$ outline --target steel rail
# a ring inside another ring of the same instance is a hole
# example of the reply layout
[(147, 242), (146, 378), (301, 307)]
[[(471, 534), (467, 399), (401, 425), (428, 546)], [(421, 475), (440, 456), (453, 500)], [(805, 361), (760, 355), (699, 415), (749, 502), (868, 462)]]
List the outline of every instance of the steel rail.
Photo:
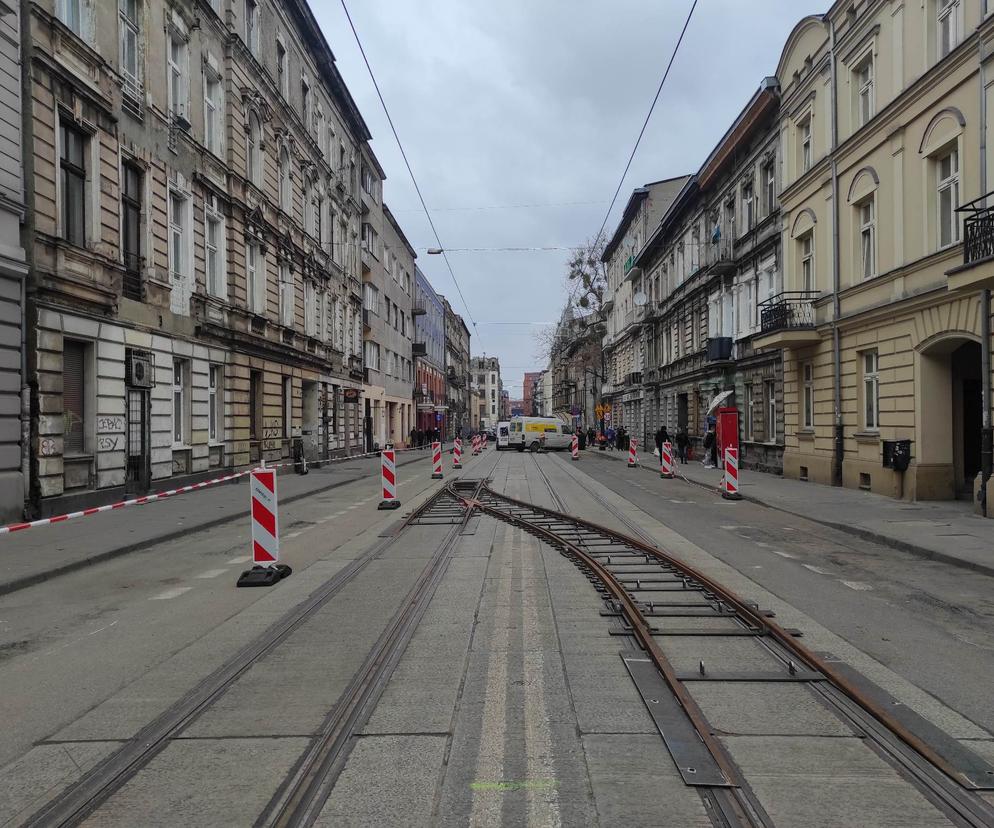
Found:
[[(399, 534), (377, 543), (329, 579), (309, 596), (286, 613), (268, 629), (249, 643), (128, 740), (126, 744), (96, 765), (70, 786), (35, 812), (24, 824), (28, 828), (43, 828), (78, 825), (118, 791), (167, 746), (171, 739), (188, 727), (227, 692), (250, 668), (274, 650), (363, 570), (373, 559), (399, 540)], [(404, 518), (402, 529), (410, 526), (448, 492), (442, 488)]]
[[(483, 491), (488, 495), (508, 503), (520, 509), (528, 510), (560, 522), (579, 526), (637, 550), (677, 570), (685, 576), (696, 581), (707, 591), (739, 614), (740, 618), (757, 627), (808, 669), (819, 672), (838, 690), (865, 713), (879, 722), (901, 742), (950, 779), (965, 789), (977, 791), (977, 786), (959, 770), (887, 711), (868, 698), (844, 675), (798, 641), (778, 624), (736, 594), (681, 559), (647, 543), (591, 521), (523, 501), (493, 490), (488, 485)], [(479, 507), (498, 519), (514, 522), (546, 538), (555, 546), (567, 546), (571, 552), (579, 552), (582, 558), (589, 558), (575, 544), (544, 527), (512, 513), (508, 513), (481, 503)], [(639, 612), (637, 606), (626, 594), (627, 600), (620, 603), (629, 611)], [(641, 624), (633, 624), (633, 629), (643, 631), (646, 627), (644, 619)], [(592, 568), (600, 574), (605, 569), (598, 564)], [(664, 677), (670, 684), (670, 677), (664, 673)], [(643, 632), (638, 637), (642, 641)]]
[[(425, 612), (444, 574), (450, 551), (473, 514), (473, 510), (467, 508), (458, 523), (454, 524), (406, 596), (403, 603), (375, 644), (373, 649), (334, 709), (328, 715), (319, 738), (315, 741), (256, 821), (255, 826), (271, 825), (280, 828), (311, 825), (318, 818), (350, 753), (349, 746), (357, 727), (365, 722), (378, 701), (395, 667)], [(433, 506), (445, 494), (459, 501), (465, 498), (450, 482), (440, 489), (432, 502)], [(476, 499), (488, 478), (475, 481), (472, 500)], [(407, 526), (430, 509), (408, 519)]]

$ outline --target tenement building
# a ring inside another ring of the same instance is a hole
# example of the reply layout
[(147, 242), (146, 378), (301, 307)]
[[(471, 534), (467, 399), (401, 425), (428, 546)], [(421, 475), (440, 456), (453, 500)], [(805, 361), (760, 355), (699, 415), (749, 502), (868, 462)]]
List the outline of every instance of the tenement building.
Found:
[(498, 421), (502, 415), (502, 399), (503, 385), (500, 368), (499, 359), (495, 357), (473, 357), (470, 366), (473, 381), (483, 394), (484, 408), (481, 412), (481, 429), (495, 428)]
[(26, 485), (30, 466), (30, 401), (27, 389), (23, 316), (27, 266), (21, 240), (20, 224), (25, 215), (23, 170), (20, 38), (20, 4), (3, 2), (0, 6), (0, 98), (2, 102), (0, 140), (0, 523), (17, 521), (22, 517)]
[(631, 435), (640, 436), (645, 429), (642, 407), (642, 372), (644, 361), (641, 324), (645, 310), (644, 306), (636, 306), (631, 276), (635, 256), (642, 248), (673, 200), (688, 180), (687, 175), (648, 184), (635, 190), (627, 203), (618, 226), (602, 252), (602, 263), (605, 267), (607, 286), (600, 306), (605, 316), (606, 328), (602, 342), (605, 374), (601, 388), (601, 398), (612, 414), (607, 421), (616, 427), (625, 427)]
[(465, 433), (470, 428), (471, 414), (470, 410), (471, 394), (470, 369), (471, 335), (463, 319), (452, 307), (448, 300), (442, 295), (442, 301), (445, 313), (445, 359), (447, 400), (446, 438), (452, 439)]
[(781, 144), (783, 149), (782, 211), (785, 291), (761, 310), (762, 345), (784, 349), (786, 434), (784, 472), (790, 477), (857, 487), (900, 497), (926, 499), (973, 497), (981, 468), (983, 427), (990, 411), (990, 374), (984, 375), (985, 354), (990, 355), (989, 307), (991, 218), (985, 207), (994, 146), (989, 79), (994, 23), (984, 0), (932, 0), (923, 3), (837, 2), (823, 15), (804, 18), (789, 36), (776, 73), (782, 88)]
[(30, 489), (35, 511), (63, 510), (71, 496), (145, 491), (155, 481), (213, 474), (220, 469), (288, 456), (299, 437), (307, 454), (318, 458), (358, 448), (361, 427), (362, 345), (359, 239), (361, 158), (370, 158), (368, 130), (340, 75), (315, 19), (303, 0), (124, 0), (120, 3), (42, 0), (25, 5), (25, 173), (28, 184), (25, 238), (31, 284), (26, 357), (32, 407)]
[(634, 307), (635, 323), (640, 323), (646, 358), (642, 380), (647, 442), (661, 424), (672, 432), (684, 427), (692, 438), (705, 434), (714, 405), (739, 408), (741, 461), (744, 466), (778, 472), (782, 469), (783, 439), (781, 360), (777, 351), (757, 352), (752, 341), (759, 332), (759, 306), (780, 290), (780, 222), (777, 196), (778, 92), (776, 78), (766, 78), (695, 175), (687, 179), (642, 248), (636, 252), (626, 275), (642, 305)]
[(420, 269), (415, 267), (415, 293), (412, 311), (414, 315), (415, 333), (413, 348), (416, 374), (415, 378), (414, 399), (417, 413), (416, 428), (422, 432), (437, 429), (447, 434), (448, 412), (445, 367), (445, 307), (442, 299), (435, 291)]

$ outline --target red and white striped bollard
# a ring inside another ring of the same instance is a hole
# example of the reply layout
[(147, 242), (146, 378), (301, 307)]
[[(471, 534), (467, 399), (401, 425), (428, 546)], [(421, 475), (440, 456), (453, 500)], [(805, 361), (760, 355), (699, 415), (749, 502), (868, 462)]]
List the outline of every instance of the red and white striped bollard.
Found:
[(432, 479), (443, 479), (441, 443), (436, 441), (432, 443), (433, 461), (433, 468)]
[(629, 452), (628, 467), (633, 468), (638, 466), (637, 443), (637, 439), (631, 438), (629, 446)]
[(395, 449), (383, 449), (381, 453), (382, 499), (378, 507), (379, 510), (398, 509), (402, 504), (397, 497), (396, 480), (396, 466)]
[(462, 469), (461, 459), (462, 449), (462, 440), (459, 436), (454, 439), (453, 458), (453, 469)]
[(579, 461), (579, 443), (578, 436), (574, 434), (571, 439), (571, 452), (573, 461)]
[(270, 586), (292, 573), (290, 567), (278, 563), (279, 557), (279, 529), (276, 469), (259, 468), (252, 471), (250, 478), (251, 534), (253, 567), (242, 572), (236, 583), (236, 587), (249, 587)]
[(664, 479), (674, 479), (672, 445), (670, 441), (662, 442), (660, 454), (660, 477)]
[(738, 459), (738, 450), (734, 448), (725, 448), (725, 465), (722, 492), (722, 498), (730, 500), (741, 500), (742, 497), (739, 492)]

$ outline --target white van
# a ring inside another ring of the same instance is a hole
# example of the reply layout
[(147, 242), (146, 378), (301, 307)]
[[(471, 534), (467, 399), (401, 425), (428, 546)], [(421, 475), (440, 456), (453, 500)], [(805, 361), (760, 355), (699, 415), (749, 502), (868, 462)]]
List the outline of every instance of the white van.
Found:
[(514, 417), (510, 422), (509, 448), (515, 448), (519, 451), (529, 450), (536, 451), (543, 447), (549, 450), (568, 450), (571, 444), (573, 433), (572, 427), (557, 418), (533, 417)]
[(498, 422), (496, 432), (496, 447), (497, 451), (509, 448), (511, 422), (505, 421), (503, 422)]

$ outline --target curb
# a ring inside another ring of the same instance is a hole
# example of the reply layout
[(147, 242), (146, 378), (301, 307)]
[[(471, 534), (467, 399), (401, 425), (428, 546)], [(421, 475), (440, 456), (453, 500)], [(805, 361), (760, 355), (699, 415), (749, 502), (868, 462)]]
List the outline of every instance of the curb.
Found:
[[(202, 532), (244, 518), (246, 513), (238, 513), (210, 519), (194, 526), (190, 526), (84, 558), (40, 572), (0, 584), (0, 597), (88, 567), (152, 547), (161, 543), (167, 543), (192, 533)], [(291, 503), (356, 482), (362, 478), (356, 477), (339, 481), (288, 497), (280, 501), (282, 505)], [(412, 458), (403, 463), (398, 462), (398, 466), (411, 464), (427, 457), (427, 455)]]
[[(966, 570), (994, 576), (994, 563), (988, 564), (965, 560), (947, 553), (914, 544), (870, 530), (848, 524), (844, 524), (822, 519), (769, 502), (748, 494), (742, 494), (742, 499), (755, 504), (819, 524), (828, 528), (907, 553), (923, 559), (938, 561)], [(714, 487), (678, 474), (678, 478), (691, 485), (719, 495)], [(624, 456), (610, 457), (610, 452), (604, 452), (606, 459), (624, 461)], [(650, 467), (639, 464), (640, 469), (652, 471)]]

